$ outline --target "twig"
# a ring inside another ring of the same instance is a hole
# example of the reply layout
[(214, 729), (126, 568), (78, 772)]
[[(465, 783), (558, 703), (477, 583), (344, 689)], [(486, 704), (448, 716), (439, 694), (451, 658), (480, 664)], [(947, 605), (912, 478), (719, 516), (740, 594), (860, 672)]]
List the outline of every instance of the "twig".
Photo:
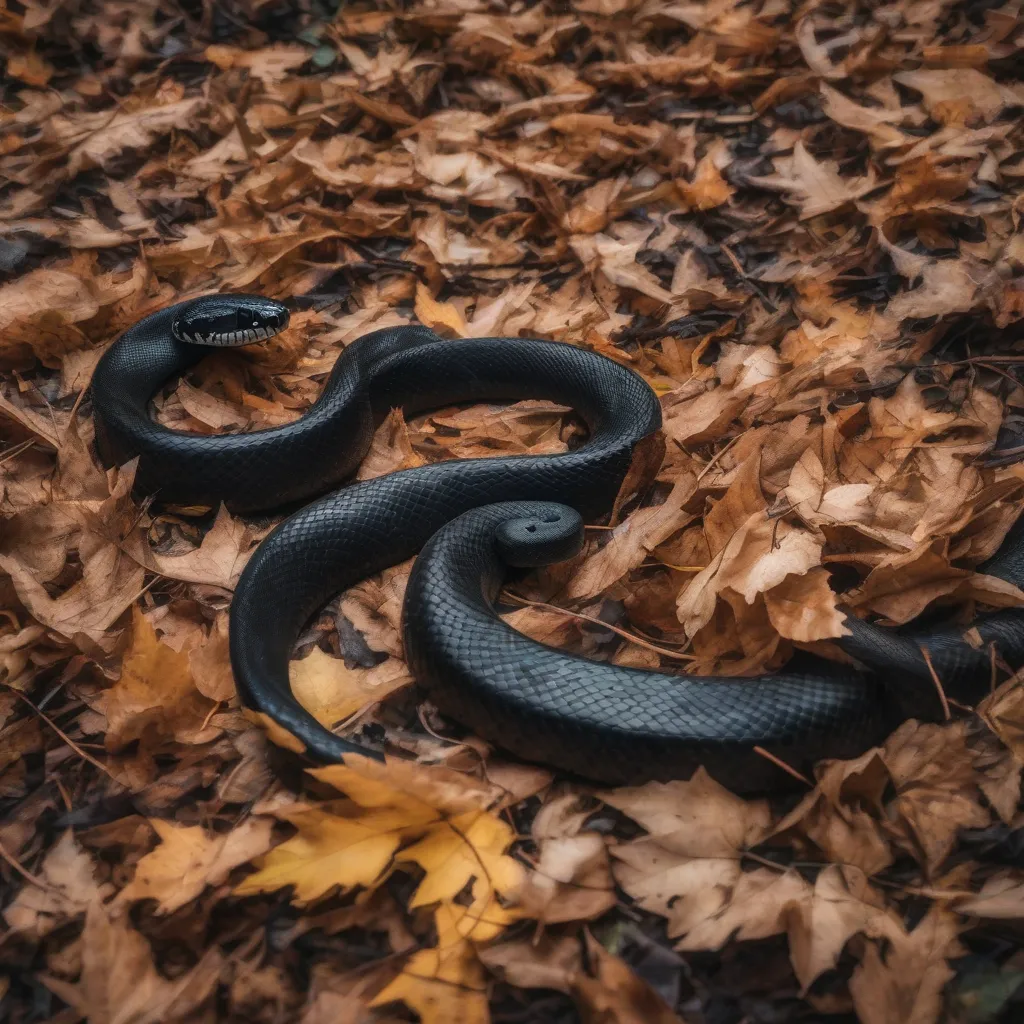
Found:
[(779, 758), (769, 752), (760, 746), (754, 746), (753, 749), (756, 753), (773, 763), (778, 767), (806, 785), (810, 788), (813, 788), (813, 784), (802, 774), (794, 768)]
[(640, 646), (673, 659), (687, 661), (695, 661), (696, 657), (692, 655), (686, 655), (666, 649), (644, 640), (629, 632), (597, 618), (583, 613), (573, 611), (543, 602), (531, 601), (510, 592), (508, 597), (519, 602), (524, 606), (541, 608), (557, 612), (567, 617), (574, 618), (589, 622), (611, 631), (627, 640)]
[(17, 690), (9, 688), (24, 702), (48, 725), (52, 728), (69, 747), (82, 758), (92, 764), (106, 774), (114, 781), (118, 781), (110, 770), (101, 762), (91, 756), (72, 740), (42, 711), (26, 696)]
[(941, 682), (931, 660), (928, 649), (923, 645), (918, 645), (920, 649), (930, 673), (932, 679), (938, 693), (943, 709), (945, 721), (949, 721), (951, 717), (950, 707)]
[(64, 893), (48, 884), (22, 866), (20, 862), (12, 855), (8, 852), (0, 841), (0, 857), (10, 866), (21, 875), (30, 883), (45, 891), (56, 895), (62, 898), (64, 897)]

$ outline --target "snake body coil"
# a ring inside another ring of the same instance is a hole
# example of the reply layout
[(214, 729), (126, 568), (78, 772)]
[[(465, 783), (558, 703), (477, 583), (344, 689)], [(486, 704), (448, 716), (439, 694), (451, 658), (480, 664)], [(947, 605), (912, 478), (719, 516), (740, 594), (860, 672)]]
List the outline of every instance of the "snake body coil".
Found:
[[(283, 306), (256, 297), (234, 296), (188, 302), (154, 314), (126, 332), (102, 358), (93, 380), (98, 448), (108, 465), (140, 456), (137, 480), (144, 491), (179, 504), (226, 502), (237, 513), (281, 508), (329, 491), (351, 474), (370, 445), (375, 418), (400, 405), (409, 413), (458, 402), (543, 398), (570, 405), (585, 419), (591, 433), (585, 445), (563, 454), (441, 462), (354, 484), (317, 499), (284, 521), (255, 552), (240, 580), (231, 609), (230, 640), (233, 670), (243, 701), (289, 730), (316, 760), (335, 761), (348, 752), (367, 750), (324, 729), (295, 699), (288, 684), (289, 653), (309, 617), (339, 591), (424, 549), (409, 584), (405, 608), (405, 643), (414, 675), (446, 712), (512, 752), (606, 782), (678, 777), (701, 765), (739, 792), (770, 788), (784, 776), (754, 749), (755, 745), (801, 769), (823, 757), (852, 756), (883, 737), (901, 711), (890, 669), (912, 682), (916, 699), (935, 695), (917, 640), (852, 619), (844, 647), (875, 672), (860, 673), (810, 658), (800, 670), (742, 679), (695, 679), (590, 662), (539, 645), (502, 624), (491, 604), (508, 565), (535, 565), (565, 557), (580, 543), (580, 521), (609, 511), (638, 444), (661, 426), (658, 401), (641, 377), (609, 360), (565, 344), (514, 338), (442, 340), (423, 327), (377, 330), (350, 345), (339, 359), (317, 403), (297, 423), (252, 433), (212, 437), (171, 431), (151, 421), (147, 404), (162, 385), (198, 362), (213, 344), (239, 344), (246, 331), (274, 333), (288, 321)], [(962, 698), (988, 678), (989, 654), (975, 652), (954, 629), (932, 634), (932, 665)], [(1024, 623), (1017, 612), (1003, 612), (981, 623), (1007, 661), (1024, 661)], [(989, 572), (1024, 583), (1024, 539), (1015, 534)]]

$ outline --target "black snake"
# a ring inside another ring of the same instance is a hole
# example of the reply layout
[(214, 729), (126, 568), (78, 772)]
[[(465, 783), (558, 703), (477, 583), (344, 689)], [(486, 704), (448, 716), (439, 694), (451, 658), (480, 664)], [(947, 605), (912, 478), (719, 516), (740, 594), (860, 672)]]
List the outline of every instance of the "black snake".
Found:
[[(802, 771), (821, 758), (853, 756), (884, 737), (903, 714), (935, 714), (938, 695), (920, 646), (924, 645), (948, 695), (974, 701), (990, 684), (992, 650), (971, 647), (956, 627), (913, 633), (886, 630), (850, 616), (841, 646), (871, 671), (856, 671), (802, 654), (783, 672), (737, 679), (680, 676), (592, 662), (536, 643), (503, 624), (492, 604), (508, 568), (554, 562), (579, 550), (583, 522), (608, 513), (630, 465), (635, 446), (661, 427), (657, 397), (638, 375), (606, 358), (567, 344), (517, 338), (443, 340), (421, 326), (401, 326), (369, 333), (344, 349), (316, 403), (294, 424), (248, 433), (209, 436), (173, 431), (154, 422), (147, 408), (155, 393), (218, 346), (242, 345), (274, 335), (289, 322), (286, 307), (258, 296), (225, 295), (191, 300), (153, 314), (123, 333), (100, 360), (91, 385), (98, 449), (107, 466), (138, 458), (137, 487), (161, 501), (185, 505), (226, 503), (236, 514), (280, 510), (311, 501), (279, 525), (254, 552), (235, 591), (230, 618), (231, 661), (242, 700), (294, 734), (312, 759), (331, 762), (350, 752), (380, 754), (331, 733), (300, 706), (289, 688), (288, 659), (305, 623), (332, 595), (422, 551), (410, 579), (404, 609), (405, 648), (415, 678), (441, 709), (504, 749), (606, 783), (687, 776), (701, 763), (719, 780), (739, 792), (771, 788), (786, 777), (757, 747)], [(589, 425), (588, 442), (563, 454), (446, 461), (339, 488), (369, 449), (376, 419), (397, 406), (410, 413), (460, 402), (495, 402), (544, 398), (572, 406)], [(983, 641), (1014, 667), (1024, 662), (1024, 613), (1004, 610), (975, 622)], [(1024, 532), (1015, 529), (985, 570), (1018, 585), (1024, 583)]]

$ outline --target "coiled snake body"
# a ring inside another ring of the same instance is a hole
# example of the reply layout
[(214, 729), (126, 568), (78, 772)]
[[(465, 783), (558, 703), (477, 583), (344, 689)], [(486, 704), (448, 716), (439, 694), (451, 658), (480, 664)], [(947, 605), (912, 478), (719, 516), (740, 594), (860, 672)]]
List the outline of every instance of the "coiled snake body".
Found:
[[(909, 637), (848, 617), (853, 634), (839, 642), (872, 672), (860, 672), (808, 657), (797, 668), (749, 679), (694, 678), (595, 663), (540, 645), (503, 624), (491, 604), (509, 567), (539, 565), (572, 555), (580, 545), (583, 521), (609, 512), (638, 443), (660, 427), (659, 402), (642, 378), (612, 361), (569, 345), (517, 338), (442, 340), (424, 327), (406, 326), (377, 331), (354, 342), (342, 353), (317, 403), (294, 424), (249, 433), (214, 437), (170, 431), (149, 418), (148, 403), (161, 386), (199, 361), (213, 345), (236, 345), (276, 333), (288, 323), (285, 307), (255, 296), (221, 296), (193, 300), (156, 313), (125, 332), (101, 359), (91, 384), (98, 448), (108, 466), (139, 456), (139, 489), (175, 504), (218, 504), (242, 514), (284, 508), (328, 492), (286, 519), (258, 548), (241, 577), (231, 607), (230, 644), (233, 670), (243, 701), (289, 730), (316, 761), (336, 761), (347, 752), (375, 753), (322, 727), (293, 697), (287, 676), (290, 652), (308, 618), (338, 591), (422, 551), (410, 580), (404, 612), (404, 642), (414, 676), (444, 711), (511, 752), (607, 783), (687, 776), (701, 763), (723, 783), (741, 792), (770, 788), (786, 777), (755, 746), (802, 770), (822, 757), (853, 756), (883, 737), (910, 703), (916, 715), (934, 703), (935, 689), (919, 646), (923, 641), (948, 694), (973, 699), (990, 677), (990, 654), (967, 645), (957, 628)], [(397, 405), (410, 413), (457, 402), (514, 400), (540, 397), (573, 406), (591, 430), (587, 443), (569, 453), (442, 462), (339, 488), (369, 448), (375, 419)], [(1010, 664), (1024, 662), (1024, 616), (1001, 612), (976, 624)], [(987, 570), (1017, 584), (1024, 582), (1024, 537), (1016, 530)]]

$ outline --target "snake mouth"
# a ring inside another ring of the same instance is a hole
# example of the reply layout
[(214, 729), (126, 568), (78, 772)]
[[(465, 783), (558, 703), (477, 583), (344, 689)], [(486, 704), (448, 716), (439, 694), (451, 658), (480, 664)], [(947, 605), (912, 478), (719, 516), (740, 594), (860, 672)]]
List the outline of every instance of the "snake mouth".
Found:
[(243, 346), (273, 338), (289, 325), (288, 309), (280, 303), (259, 296), (241, 295), (222, 295), (204, 297), (185, 304), (174, 318), (171, 331), (180, 342), (217, 347)]
[(179, 340), (190, 343), (217, 346), (229, 346), (244, 345), (261, 341), (267, 340), (281, 333), (284, 327), (254, 327), (225, 332), (212, 331), (205, 334), (200, 331), (196, 331), (192, 333), (182, 329), (176, 330), (175, 335)]

